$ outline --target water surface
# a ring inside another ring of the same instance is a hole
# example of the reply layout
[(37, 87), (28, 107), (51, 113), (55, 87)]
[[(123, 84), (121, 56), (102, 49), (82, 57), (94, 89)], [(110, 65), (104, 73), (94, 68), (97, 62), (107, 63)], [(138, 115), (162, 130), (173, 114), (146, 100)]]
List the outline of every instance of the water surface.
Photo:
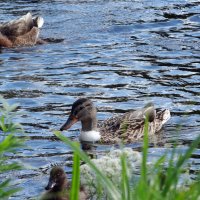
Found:
[[(0, 95), (4, 96), (11, 103), (20, 103), (19, 111), (23, 113), (16, 120), (24, 125), (26, 133), (31, 138), (27, 142), (27, 146), (10, 159), (20, 161), (26, 164), (28, 169), (5, 175), (15, 178), (15, 184), (25, 188), (12, 199), (27, 199), (38, 195), (43, 191), (48, 178), (49, 169), (54, 165), (66, 165), (65, 170), (70, 176), (72, 157), (70, 149), (55, 138), (52, 131), (60, 128), (66, 119), (72, 103), (79, 97), (87, 97), (94, 101), (98, 109), (98, 119), (103, 120), (109, 117), (114, 113), (120, 113), (143, 106), (149, 102), (153, 102), (156, 106), (169, 108), (173, 116), (163, 129), (163, 143), (154, 145), (150, 150), (150, 157), (158, 157), (164, 153), (170, 151), (171, 144), (178, 141), (180, 152), (184, 151), (187, 145), (199, 135), (200, 125), (200, 25), (200, 3), (196, 0), (188, 0), (123, 1), (118, 0), (104, 1), (67, 1), (61, 0), (53, 1), (28, 1), (18, 0), (14, 1), (0, 1), (0, 21), (10, 20), (25, 14), (30, 11), (35, 15), (40, 15), (44, 17), (45, 23), (41, 31), (41, 38), (53, 38), (64, 39), (63, 42), (28, 47), (9, 49), (2, 49), (0, 55)], [(200, 170), (199, 152), (198, 150), (191, 159), (190, 173)], [(63, 133), (73, 139), (77, 137), (80, 124), (76, 124), (71, 130)], [(96, 153), (110, 149), (106, 146), (100, 146)], [(134, 148), (141, 147), (140, 143), (130, 144)]]

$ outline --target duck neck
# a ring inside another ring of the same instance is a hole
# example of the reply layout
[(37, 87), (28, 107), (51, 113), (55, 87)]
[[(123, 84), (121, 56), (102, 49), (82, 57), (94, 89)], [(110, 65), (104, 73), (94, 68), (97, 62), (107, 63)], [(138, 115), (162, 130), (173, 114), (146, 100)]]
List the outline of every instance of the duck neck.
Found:
[(85, 120), (83, 120), (81, 121), (82, 125), (82, 131), (86, 132), (91, 131), (97, 131), (97, 121), (96, 117), (92, 117), (94, 118), (88, 118)]

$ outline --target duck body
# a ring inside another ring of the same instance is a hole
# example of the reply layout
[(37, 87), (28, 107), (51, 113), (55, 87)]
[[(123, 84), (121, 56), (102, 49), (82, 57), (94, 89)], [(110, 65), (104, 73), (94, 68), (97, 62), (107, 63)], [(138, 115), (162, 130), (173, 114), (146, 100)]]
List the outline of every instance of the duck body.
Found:
[[(48, 185), (44, 188), (47, 190), (49, 190), (42, 196), (41, 200), (69, 200), (74, 198), (70, 198), (70, 184), (68, 183), (66, 175), (64, 171), (61, 167), (56, 166), (51, 169)], [(80, 187), (79, 198), (81, 200), (86, 200), (87, 198), (87, 194), (83, 187), (82, 186)]]
[(0, 47), (7, 47), (26, 46), (30, 46), (34, 45), (38, 42), (40, 43), (39, 35), (40, 29), (43, 25), (44, 21), (42, 17), (39, 16), (34, 18), (32, 17), (31, 13), (27, 13), (27, 14), (18, 19), (8, 22), (0, 24)]
[[(155, 109), (153, 108), (155, 107), (152, 106), (145, 108), (139, 110), (133, 111), (117, 116), (115, 116), (106, 120), (99, 124), (101, 135), (101, 140), (105, 143), (116, 143), (120, 141), (127, 143), (138, 141), (142, 139), (143, 139), (145, 124), (145, 118), (147, 115), (147, 109), (150, 109), (151, 112), (150, 115), (153, 114), (153, 116), (150, 116), (148, 122), (148, 135), (150, 136), (154, 135), (159, 132), (164, 124), (168, 121), (170, 117), (170, 113), (169, 110), (165, 109), (163, 110), (159, 109)], [(141, 112), (141, 115), (138, 115), (138, 111)]]
[(72, 125), (78, 121), (81, 121), (82, 127), (81, 133), (79, 139), (84, 142), (94, 142), (98, 141), (102, 143), (107, 143), (109, 144), (114, 143), (118, 143), (121, 141), (124, 143), (129, 143), (137, 141), (142, 139), (144, 134), (145, 118), (148, 118), (148, 132), (149, 136), (153, 135), (161, 130), (162, 126), (169, 120), (170, 116), (170, 111), (167, 109), (155, 109), (153, 104), (148, 104), (143, 108), (125, 113), (125, 114), (115, 116), (108, 119), (100, 123), (97, 123), (96, 114), (96, 109), (92, 101), (86, 98), (81, 98), (74, 102), (72, 106), (71, 112), (69, 117), (66, 123), (62, 126), (60, 130), (65, 130), (69, 129)]

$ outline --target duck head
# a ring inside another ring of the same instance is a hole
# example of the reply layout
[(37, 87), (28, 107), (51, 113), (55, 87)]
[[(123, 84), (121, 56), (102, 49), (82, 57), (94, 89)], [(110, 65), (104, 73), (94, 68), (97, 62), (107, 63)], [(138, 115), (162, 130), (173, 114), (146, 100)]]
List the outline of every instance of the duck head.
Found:
[(54, 167), (51, 169), (49, 181), (47, 186), (44, 188), (47, 190), (59, 191), (66, 187), (66, 184), (67, 180), (66, 175), (64, 171), (61, 167)]
[(74, 124), (79, 121), (81, 121), (82, 125), (82, 130), (85, 131), (90, 131), (96, 128), (96, 122), (97, 124), (96, 115), (96, 109), (93, 104), (92, 101), (86, 98), (83, 98), (79, 99), (73, 103), (70, 115), (69, 115), (68, 119), (64, 125), (60, 128), (61, 131), (66, 130), (67, 130)]
[(82, 126), (82, 130), (79, 139), (82, 141), (91, 141), (89, 142), (97, 141), (100, 139), (100, 135), (97, 128), (97, 121), (96, 117), (97, 111), (92, 101), (86, 98), (81, 98), (79, 99), (73, 103), (71, 111), (69, 116), (66, 122), (60, 129), (61, 131), (66, 130), (67, 130), (74, 124), (79, 121), (81, 121)]

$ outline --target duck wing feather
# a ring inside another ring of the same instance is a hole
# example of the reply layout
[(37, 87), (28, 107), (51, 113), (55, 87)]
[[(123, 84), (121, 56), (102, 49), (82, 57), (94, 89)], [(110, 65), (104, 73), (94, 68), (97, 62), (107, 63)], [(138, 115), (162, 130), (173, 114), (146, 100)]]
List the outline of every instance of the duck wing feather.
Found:
[(17, 37), (21, 35), (23, 35), (30, 31), (33, 28), (34, 24), (31, 13), (27, 13), (27, 14), (16, 20), (12, 20), (12, 21), (0, 24), (0, 31), (4, 36), (5, 34), (8, 38), (11, 37)]
[(162, 127), (164, 123), (168, 121), (170, 117), (170, 113), (168, 109), (154, 109), (154, 108), (153, 104), (149, 104), (143, 108), (120, 115), (116, 116), (114, 116), (103, 122), (99, 125), (101, 134), (101, 140), (106, 143), (115, 143), (120, 140), (122, 140), (127, 143), (139, 140), (139, 139), (143, 138), (145, 123), (145, 118), (148, 117), (149, 124), (148, 129), (148, 135), (152, 135), (159, 131)]

